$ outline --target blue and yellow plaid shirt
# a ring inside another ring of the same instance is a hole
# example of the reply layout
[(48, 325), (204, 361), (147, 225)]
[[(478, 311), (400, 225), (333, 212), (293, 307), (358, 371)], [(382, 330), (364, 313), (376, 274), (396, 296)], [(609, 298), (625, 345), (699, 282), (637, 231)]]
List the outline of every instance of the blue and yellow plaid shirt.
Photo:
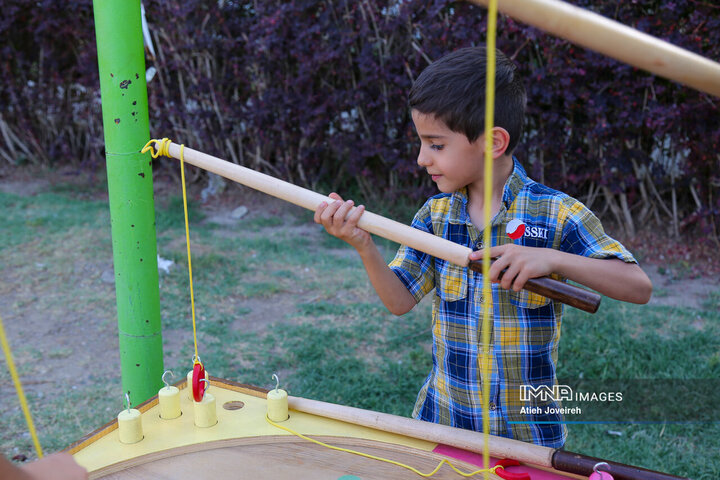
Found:
[[(482, 432), (482, 371), (480, 362), (482, 318), (482, 274), (402, 245), (390, 266), (418, 302), (435, 288), (432, 318), (433, 344), (433, 366), (419, 393), (413, 413), (414, 418)], [(490, 380), (490, 433), (555, 448), (564, 445), (567, 433), (562, 414), (521, 414), (521, 407), (538, 407), (543, 412), (550, 406), (560, 407), (559, 401), (521, 401), (521, 385), (553, 387), (556, 383), (556, 366), (563, 305), (528, 291), (513, 292), (492, 284), (492, 372)], [(579, 201), (530, 179), (515, 159), (513, 172), (504, 186), (502, 206), (492, 222), (492, 247), (513, 242), (526, 246), (551, 248), (592, 258), (619, 258), (626, 262), (635, 262), (633, 256), (618, 242), (606, 235), (598, 218)], [(474, 249), (482, 248), (482, 234), (472, 223), (468, 214), (466, 188), (451, 194), (440, 194), (429, 199), (415, 216), (411, 226)], [(525, 223), (525, 235), (514, 241), (506, 235), (506, 225), (515, 218)]]

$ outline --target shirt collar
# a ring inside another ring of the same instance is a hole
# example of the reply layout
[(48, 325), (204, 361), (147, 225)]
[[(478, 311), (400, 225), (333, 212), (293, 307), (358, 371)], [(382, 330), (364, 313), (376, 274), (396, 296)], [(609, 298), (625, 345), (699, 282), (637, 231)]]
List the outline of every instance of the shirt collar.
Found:
[[(525, 185), (531, 182), (524, 169), (517, 159), (513, 156), (513, 170), (504, 184), (502, 201), (506, 210), (509, 209), (518, 194)], [(470, 221), (467, 214), (467, 205), (468, 199), (467, 186), (465, 186), (451, 194), (448, 222), (456, 224), (463, 224)]]

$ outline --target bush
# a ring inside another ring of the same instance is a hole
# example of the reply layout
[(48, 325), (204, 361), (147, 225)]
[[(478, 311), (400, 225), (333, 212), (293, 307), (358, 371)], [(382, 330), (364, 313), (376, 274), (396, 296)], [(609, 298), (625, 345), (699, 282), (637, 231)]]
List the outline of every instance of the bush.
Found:
[[(485, 43), (486, 10), (465, 3), (449, 2), (271, 0), (252, 2), (177, 0), (169, 2), (154, 0), (145, 4), (157, 56), (147, 60), (159, 73), (149, 86), (152, 136), (168, 136), (193, 147), (313, 188), (321, 186), (356, 192), (370, 202), (408, 196), (418, 200), (434, 188), (416, 166), (417, 141), (405, 102), (413, 78), (431, 61), (458, 47)], [(500, 17), (498, 47), (515, 60), (525, 75), (530, 107), (524, 137), (517, 154), (535, 179), (579, 197), (602, 214), (610, 215), (631, 235), (638, 224), (670, 225), (675, 234), (690, 226), (717, 240), (720, 205), (718, 99), (653, 76), (545, 34), (506, 17)], [(44, 1), (39, 9), (33, 2), (10, 0), (0, 21), (0, 43), (4, 56), (0, 100), (5, 106), (1, 119), (0, 156), (9, 162), (78, 163), (88, 169), (101, 160), (99, 98), (90, 1), (76, 2), (72, 12), (58, 1)], [(698, 0), (627, 2), (575, 0), (580, 5), (710, 58), (720, 58), (720, 7)]]
[(68, 8), (67, 2), (48, 0), (37, 2), (11, 0), (3, 2), (0, 20), (0, 51), (3, 60), (0, 64), (0, 159), (14, 164), (35, 163), (78, 162), (85, 165), (89, 161), (99, 162), (103, 156), (102, 121), (94, 38), (92, 30), (92, 2), (88, 0), (73, 1), (73, 9)]

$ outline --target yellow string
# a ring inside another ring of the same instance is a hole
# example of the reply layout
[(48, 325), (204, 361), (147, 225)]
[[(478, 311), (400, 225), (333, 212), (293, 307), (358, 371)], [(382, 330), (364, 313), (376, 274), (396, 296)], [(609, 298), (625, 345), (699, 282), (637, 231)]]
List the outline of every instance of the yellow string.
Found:
[(0, 339), (8, 367), (9, 372), (10, 372), (26, 421), (39, 459), (43, 457), (43, 452), (39, 441), (37, 435), (29, 408), (16, 368), (5, 332), (2, 319), (0, 316)]
[(344, 452), (387, 463), (395, 465), (409, 470), (423, 477), (430, 477), (437, 473), (442, 466), (446, 464), (457, 473), (464, 477), (470, 477), (480, 473), (487, 475), (491, 473), (495, 474), (497, 468), (502, 468), (499, 464), (494, 467), (482, 469), (471, 472), (464, 472), (455, 467), (451, 462), (446, 459), (441, 460), (434, 470), (428, 473), (423, 473), (415, 468), (400, 462), (349, 449), (333, 446), (306, 436), (287, 427), (281, 425), (273, 421), (266, 415), (266, 421), (272, 425), (288, 432), (303, 439), (332, 450)]
[[(194, 351), (193, 364), (200, 363), (198, 352), (198, 348), (195, 311), (192, 269), (189, 230), (189, 226), (187, 202), (186, 185), (184, 170), (184, 144), (180, 144), (180, 151), (181, 178), (182, 188), (187, 252), (189, 279), (192, 319), (194, 346)], [(157, 158), (162, 155), (170, 157), (169, 147), (172, 142), (166, 137), (161, 140), (152, 139), (142, 148), (141, 153), (150, 152), (152, 158)], [(154, 150), (153, 144), (157, 146), (157, 151)]]
[[(486, 92), (485, 119), (484, 199), (483, 272), (483, 303), (482, 342), (483, 354), (481, 358), (482, 380), (483, 434), (483, 466), (487, 469), (489, 465), (489, 432), (490, 428), (489, 409), (489, 402), (491, 377), (490, 326), (490, 314), (492, 302), (492, 294), (489, 274), (490, 264), (492, 196), (493, 182), (493, 158), (492, 153), (493, 145), (494, 109), (495, 98), (496, 40), (497, 0), (490, 0), (488, 7), (487, 45)], [(488, 473), (484, 473), (485, 480), (489, 478)]]

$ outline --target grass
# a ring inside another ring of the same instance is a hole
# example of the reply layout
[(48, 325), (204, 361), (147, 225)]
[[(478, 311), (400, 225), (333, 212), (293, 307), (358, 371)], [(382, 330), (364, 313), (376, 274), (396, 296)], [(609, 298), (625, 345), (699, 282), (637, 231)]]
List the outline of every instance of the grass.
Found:
[[(91, 227), (96, 221), (109, 216), (107, 203), (89, 200), (79, 201), (68, 194), (48, 193), (43, 193), (33, 197), (22, 197), (0, 192), (0, 205), (2, 205), (3, 239), (0, 243), (0, 252), (10, 249), (25, 242), (32, 241), (37, 238), (49, 235), (55, 235), (74, 227), (85, 228)], [(103, 223), (103, 224), (109, 233), (109, 223)]]
[[(234, 228), (206, 222), (202, 207), (191, 202), (190, 209), (195, 294), (201, 354), (210, 374), (266, 387), (275, 385), (270, 375), (276, 371), (291, 394), (407, 416), (411, 412), (418, 389), (431, 367), (430, 301), (425, 301), (400, 319), (389, 314), (372, 291), (357, 255), (343, 243), (319, 231), (307, 230), (312, 215), (264, 215), (253, 211)], [(27, 198), (0, 193), (4, 240), (0, 246), (0, 275), (9, 282), (0, 288), (0, 306), (20, 318), (36, 312), (56, 324), (58, 336), (71, 318), (94, 323), (98, 330), (115, 337), (114, 287), (99, 280), (102, 267), (112, 261), (107, 202), (78, 197), (74, 189), (57, 190)], [(717, 379), (720, 375), (720, 290), (698, 310), (630, 305), (604, 299), (600, 312), (593, 316), (568, 308), (564, 320), (558, 367), (558, 377), (594, 381), (654, 379)], [(720, 423), (708, 424), (661, 425), (633, 424), (571, 425), (566, 449), (702, 480), (720, 477), (720, 456), (717, 452)], [(109, 359), (97, 358), (99, 365), (74, 385), (55, 390), (29, 382), (27, 392), (44, 447), (49, 451), (58, 450), (112, 418), (121, 406), (118, 366)], [(168, 273), (159, 276), (166, 367), (184, 375), (192, 349), (182, 205), (178, 197), (157, 199), (158, 252), (176, 263)], [(76, 343), (34, 348), (32, 338), (16, 339), (16, 358), (25, 381), (53, 375), (53, 369), (71, 364), (82, 347)], [(11, 457), (17, 452), (30, 453), (30, 444), (17, 402), (8, 395), (0, 408), (0, 452)], [(391, 258), (395, 249), (383, 241), (385, 256)], [(3, 369), (0, 381), (7, 385), (10, 377)], [(3, 294), (12, 301), (3, 304)]]
[[(718, 386), (720, 364), (717, 360), (720, 349), (720, 312), (716, 309), (705, 308), (698, 310), (659, 306), (655, 307), (631, 305), (604, 299), (600, 312), (595, 317), (576, 310), (568, 311), (564, 321), (558, 373), (558, 378), (591, 379), (597, 385), (613, 385), (619, 380), (635, 380), (635, 384), (650, 378), (661, 389), (696, 383)], [(688, 413), (684, 419), (692, 420), (694, 415), (709, 417), (715, 423), (570, 425), (566, 449), (591, 455), (699, 479), (715, 479), (720, 471), (720, 457), (717, 450), (717, 440), (720, 436), (720, 423), (716, 411), (718, 398), (712, 391), (704, 396), (673, 396), (673, 392), (649, 392), (649, 396), (670, 393), (667, 405), (659, 405), (649, 397), (646, 404), (631, 405), (631, 410), (657, 408), (661, 419), (663, 411), (680, 410)]]

